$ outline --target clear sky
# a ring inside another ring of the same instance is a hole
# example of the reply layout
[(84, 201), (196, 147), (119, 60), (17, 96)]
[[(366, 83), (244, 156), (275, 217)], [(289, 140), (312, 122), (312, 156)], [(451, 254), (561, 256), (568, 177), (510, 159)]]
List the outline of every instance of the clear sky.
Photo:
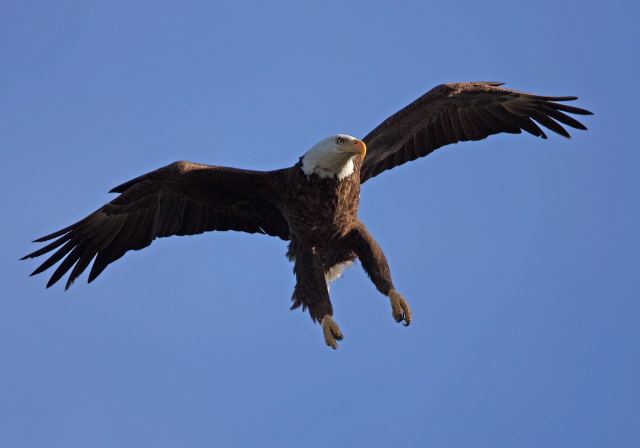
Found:
[[(281, 446), (332, 447), (640, 447), (639, 161), (638, 132), (640, 9), (638, 2), (528, 1), (387, 2), (63, 1), (53, 2), (15, 1), (0, 5), (0, 120), (2, 231), (0, 323), (0, 447), (142, 447)], [(29, 241), (76, 222), (114, 197), (106, 191), (136, 176), (178, 160), (265, 170), (291, 166), (315, 142), (337, 132), (363, 137), (381, 121), (439, 83), (476, 80), (507, 82), (506, 87), (540, 94), (580, 96), (574, 104), (596, 114), (581, 118), (590, 131), (571, 130), (573, 138), (502, 135), (449, 147), (373, 179), (363, 186), (360, 216), (387, 255), (397, 290), (407, 298), (415, 314), (408, 329), (392, 321), (388, 300), (377, 292), (358, 265), (330, 288), (337, 322), (346, 336), (337, 352), (325, 347), (320, 327), (299, 310), (289, 311), (294, 279), (283, 240), (230, 232), (158, 240), (142, 251), (128, 253), (88, 286), (85, 273), (67, 293), (60, 283), (45, 291), (47, 275), (27, 278), (41, 260), (17, 261), (38, 247)]]

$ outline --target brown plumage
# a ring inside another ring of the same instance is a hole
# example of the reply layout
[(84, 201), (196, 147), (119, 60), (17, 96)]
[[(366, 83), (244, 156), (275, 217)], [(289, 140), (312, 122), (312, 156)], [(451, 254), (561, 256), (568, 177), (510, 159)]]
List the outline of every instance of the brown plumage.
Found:
[(334, 348), (342, 337), (339, 329), (331, 318), (333, 312), (326, 283), (339, 275), (340, 266), (358, 259), (379, 291), (390, 298), (394, 318), (408, 326), (411, 320), (410, 310), (405, 300), (395, 290), (384, 254), (357, 217), (361, 184), (384, 171), (426, 155), (442, 146), (460, 141), (479, 140), (496, 133), (519, 133), (523, 130), (543, 138), (547, 137), (537, 123), (569, 139), (569, 135), (560, 123), (578, 129), (587, 128), (564, 112), (588, 116), (591, 112), (557, 102), (573, 100), (577, 97), (545, 97), (499, 88), (500, 83), (476, 83), (441, 84), (389, 118), (368, 134), (362, 141), (340, 134), (321, 141), (306, 153), (294, 167), (268, 172), (253, 171), (183, 162), (177, 162), (127, 182), (111, 190), (119, 196), (79, 222), (35, 241), (55, 241), (23, 258), (32, 258), (56, 250), (32, 275), (40, 273), (61, 261), (48, 282), (48, 288), (70, 271), (66, 288), (93, 262), (88, 281), (95, 279), (107, 266), (130, 250), (140, 250), (159, 237), (231, 230), (271, 235), (290, 241), (287, 256), (293, 262), (297, 281), (292, 298), (294, 308), (308, 309), (313, 321), (322, 322), (326, 343)]

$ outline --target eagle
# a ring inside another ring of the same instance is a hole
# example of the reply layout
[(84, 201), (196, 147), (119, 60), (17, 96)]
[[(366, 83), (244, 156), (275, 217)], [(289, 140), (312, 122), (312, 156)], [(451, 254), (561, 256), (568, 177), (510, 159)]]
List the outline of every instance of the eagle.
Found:
[(523, 130), (537, 137), (548, 138), (539, 125), (565, 137), (571, 137), (561, 124), (586, 131), (585, 125), (566, 114), (591, 115), (589, 111), (564, 104), (578, 98), (573, 96), (542, 96), (501, 88), (498, 82), (442, 83), (385, 120), (361, 140), (345, 134), (332, 135), (315, 144), (292, 167), (271, 171), (256, 171), (179, 161), (138, 177), (110, 190), (119, 196), (78, 222), (33, 242), (54, 241), (21, 259), (37, 257), (55, 250), (31, 275), (41, 273), (61, 261), (45, 287), (51, 287), (70, 270), (65, 289), (69, 287), (94, 260), (87, 281), (92, 281), (110, 264), (131, 250), (140, 250), (150, 245), (155, 238), (177, 235), (192, 235), (210, 231), (237, 231), (270, 235), (289, 242), (286, 256), (294, 265), (295, 284), (291, 309), (308, 310), (312, 320), (322, 325), (325, 343), (334, 349), (343, 336), (333, 317), (333, 309), (329, 294), (329, 283), (341, 276), (342, 268), (358, 259), (362, 267), (380, 293), (389, 298), (393, 318), (408, 327), (413, 315), (406, 299), (396, 291), (384, 253), (358, 217), (361, 184), (383, 172), (429, 154), (440, 147), (462, 141), (480, 140), (497, 133), (519, 133)]

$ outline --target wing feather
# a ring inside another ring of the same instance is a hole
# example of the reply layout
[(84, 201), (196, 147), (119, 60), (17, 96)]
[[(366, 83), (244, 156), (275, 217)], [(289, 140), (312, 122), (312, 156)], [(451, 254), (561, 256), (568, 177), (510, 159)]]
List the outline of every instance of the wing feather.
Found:
[(523, 130), (535, 136), (547, 138), (545, 133), (538, 124), (565, 137), (570, 136), (562, 124), (577, 129), (586, 130), (585, 125), (565, 114), (592, 115), (589, 111), (558, 102), (576, 100), (576, 96), (541, 96), (500, 88), (501, 83), (480, 82), (441, 84), (384, 121), (363, 139), (367, 146), (367, 154), (361, 167), (361, 184), (384, 171), (414, 160), (414, 155), (425, 156), (440, 147), (461, 141), (480, 140), (497, 133), (519, 134)]
[(552, 118), (566, 125), (574, 128), (584, 130), (588, 130), (583, 124), (571, 117), (566, 115), (551, 107), (543, 104), (541, 108), (542, 112)]
[(439, 119), (443, 137), (444, 137), (442, 145), (448, 144), (444, 142), (455, 143), (459, 142), (454, 131), (450, 115), (451, 113), (451, 108), (447, 108), (437, 115)]
[[(422, 152), (425, 147), (439, 147), (440, 143), (437, 141), (437, 137), (435, 137), (439, 134), (435, 131), (435, 123), (431, 123), (424, 128), (425, 134), (425, 146), (418, 148), (418, 152), (421, 157), (425, 155)], [(390, 169), (394, 166), (388, 166), (387, 169)]]
[[(421, 128), (427, 133), (426, 129), (430, 129), (427, 131), (433, 134), (436, 146), (440, 147), (448, 143), (446, 134), (444, 131), (444, 126), (442, 123), (442, 113), (434, 120), (434, 122), (425, 128)], [(416, 153), (419, 153), (420, 148), (416, 148)]]
[(458, 108), (450, 108), (450, 116), (452, 123), (453, 130), (456, 137), (456, 141), (467, 141), (470, 139), (466, 135), (465, 131), (462, 124)]
[[(48, 288), (54, 284), (76, 263), (80, 256), (82, 252), (86, 247), (86, 243), (84, 242), (75, 246), (71, 252), (65, 257), (57, 268), (52, 275), (46, 286)], [(68, 284), (74, 282), (69, 278)]]
[(480, 135), (478, 139), (482, 139), (488, 136), (498, 132), (490, 126), (486, 124), (484, 120), (480, 116), (478, 112), (478, 108), (467, 108), (465, 110), (469, 118)]
[(502, 132), (515, 134), (522, 133), (519, 127), (501, 118), (494, 114), (486, 107), (476, 108), (479, 117), (489, 126), (493, 129), (494, 133)]
[(567, 138), (571, 138), (569, 133), (559, 124), (547, 115), (540, 111), (535, 109), (532, 109), (528, 111), (531, 118), (543, 126)]
[(144, 210), (136, 210), (124, 215), (118, 216), (118, 225), (114, 226), (108, 237), (97, 243), (97, 252), (109, 251), (113, 254), (112, 258), (114, 260), (120, 257), (128, 250), (136, 250), (142, 247), (147, 247), (153, 239), (141, 237), (138, 231), (149, 227), (149, 222), (144, 220), (148, 214), (149, 209)]
[(427, 135), (426, 130), (423, 128), (418, 130), (414, 137), (413, 153), (412, 154), (410, 160), (415, 160), (421, 156), (420, 149), (424, 147), (426, 144), (427, 139)]
[(54, 284), (70, 271), (65, 289), (69, 287), (86, 269), (93, 262), (89, 276), (89, 282), (95, 279), (108, 265), (121, 257), (129, 250), (138, 250), (148, 246), (155, 238), (176, 235), (190, 235), (216, 230), (220, 231), (231, 230), (272, 235), (287, 240), (289, 236), (288, 225), (276, 202), (279, 192), (283, 170), (268, 172), (251, 171), (181, 162), (177, 162), (125, 183), (111, 190), (122, 194), (90, 215), (74, 224), (37, 240), (41, 242), (56, 239), (44, 247), (24, 257), (32, 258), (57, 250), (35, 270), (32, 275), (40, 273), (60, 262), (47, 284), (47, 288)]
[[(75, 242), (71, 241), (67, 241), (66, 244), (59, 249), (35, 270), (32, 272), (31, 276), (38, 274), (49, 268), (54, 265), (58, 262), (70, 252), (75, 246)], [(46, 247), (53, 246), (51, 245)]]
[(479, 140), (485, 137), (480, 132), (476, 127), (466, 108), (462, 108), (458, 110), (463, 130), (465, 134), (469, 140)]

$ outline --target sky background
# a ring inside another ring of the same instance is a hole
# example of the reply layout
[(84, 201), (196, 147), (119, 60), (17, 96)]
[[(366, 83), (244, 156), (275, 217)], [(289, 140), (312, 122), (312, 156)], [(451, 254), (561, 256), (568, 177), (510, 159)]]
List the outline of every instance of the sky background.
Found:
[[(449, 2), (19, 1), (0, 3), (0, 122), (2, 226), (0, 324), (0, 447), (196, 447), (227, 446), (632, 447), (640, 446), (639, 166), (638, 132), (640, 5), (637, 1), (462, 1)], [(571, 141), (553, 134), (545, 141), (526, 134), (494, 136), (484, 141), (457, 144), (372, 179), (363, 186), (360, 216), (387, 255), (396, 287), (413, 309), (413, 322), (407, 329), (393, 322), (387, 298), (379, 294), (358, 265), (330, 288), (336, 320), (346, 337), (336, 352), (325, 346), (320, 327), (299, 310), (289, 311), (294, 279), (283, 240), (230, 232), (162, 239), (140, 252), (129, 252), (88, 286), (86, 272), (67, 293), (60, 283), (45, 291), (49, 273), (27, 278), (42, 260), (17, 261), (40, 246), (29, 242), (75, 222), (115, 197), (106, 191), (132, 178), (178, 160), (265, 170), (291, 166), (314, 143), (337, 132), (362, 137), (387, 117), (441, 82), (503, 80), (508, 88), (540, 94), (580, 96), (574, 105), (594, 111), (594, 116), (580, 118), (590, 131), (571, 130)]]

